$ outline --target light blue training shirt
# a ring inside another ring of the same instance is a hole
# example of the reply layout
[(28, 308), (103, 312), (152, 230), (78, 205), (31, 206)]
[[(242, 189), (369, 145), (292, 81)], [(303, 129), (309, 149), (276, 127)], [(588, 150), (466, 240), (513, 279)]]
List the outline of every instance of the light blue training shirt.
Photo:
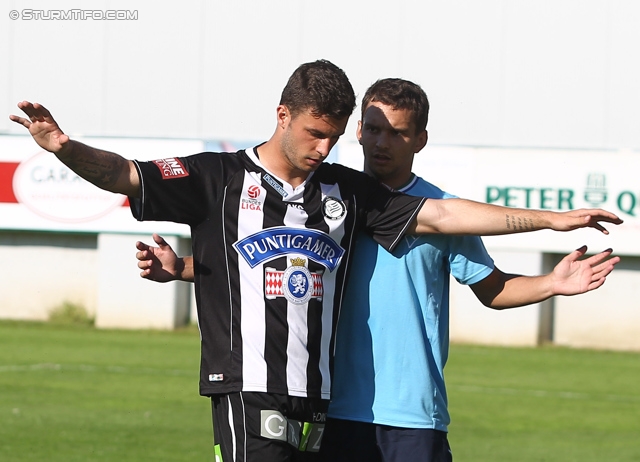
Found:
[[(449, 273), (463, 284), (474, 284), (486, 278), (495, 266), (479, 237), (441, 235), (405, 236), (392, 255), (362, 232), (356, 243), (346, 294), (338, 323), (332, 392), (328, 415), (333, 418), (409, 428), (429, 428), (446, 431), (450, 421), (443, 372), (448, 355), (449, 337)], [(432, 198), (449, 198), (454, 197), (416, 176), (401, 191), (411, 195)]]

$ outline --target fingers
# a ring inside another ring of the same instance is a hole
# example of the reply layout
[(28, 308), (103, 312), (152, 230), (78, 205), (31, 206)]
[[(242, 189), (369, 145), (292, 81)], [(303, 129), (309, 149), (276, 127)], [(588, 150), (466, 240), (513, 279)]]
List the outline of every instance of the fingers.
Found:
[(571, 260), (575, 261), (584, 256), (587, 250), (587, 247), (588, 246), (584, 245), (569, 254), (568, 256)]
[(603, 209), (584, 209), (582, 213), (585, 213), (592, 219), (596, 221), (602, 221), (609, 222), (615, 224), (620, 224), (624, 221), (613, 213), (610, 212)]
[(159, 234), (154, 233), (152, 237), (153, 237), (154, 242), (160, 247), (168, 246), (169, 245), (162, 236), (158, 235)]
[(32, 122), (39, 121), (41, 122), (45, 120), (45, 118), (51, 118), (50, 112), (43, 106), (38, 103), (31, 103), (27, 101), (23, 101), (18, 103), (18, 107), (27, 115)]
[(149, 249), (149, 246), (146, 244), (140, 241), (137, 241), (136, 244), (136, 248), (139, 250), (145, 250)]
[(614, 224), (621, 224), (624, 222), (621, 218), (614, 214), (606, 211), (602, 211), (602, 213), (605, 213), (603, 217), (599, 218), (600, 221), (605, 221)]
[(613, 252), (612, 248), (609, 248), (602, 251), (587, 258), (586, 261), (602, 260), (607, 257)]
[(598, 230), (604, 234), (609, 234), (608, 230), (605, 228), (599, 223), (597, 218), (595, 218), (591, 215), (585, 215), (582, 219), (584, 220), (585, 226), (594, 228)]
[(594, 222), (591, 226), (596, 229), (603, 233), (603, 234), (608, 235), (609, 233), (609, 231), (597, 222)]
[(590, 265), (592, 273), (591, 276), (591, 281), (588, 285), (588, 291), (593, 290), (598, 288), (603, 285), (607, 277), (613, 270), (616, 264), (620, 262), (620, 257), (607, 258), (612, 254), (612, 249), (606, 249), (606, 250), (590, 257), (582, 261), (581, 263)]
[(566, 261), (568, 264), (572, 265), (579, 261), (581, 257), (583, 257), (587, 251), (587, 247), (588, 246), (584, 245), (569, 254), (565, 255), (562, 259), (562, 261)]
[(588, 291), (590, 291), (598, 288), (603, 285), (606, 280), (604, 277), (594, 281), (588, 285)]
[(29, 120), (25, 118), (14, 115), (10, 115), (9, 118), (14, 122), (24, 126), (24, 127), (28, 129), (31, 124), (30, 120)]
[(592, 266), (593, 276), (594, 279), (606, 276), (612, 272), (616, 264), (620, 261), (620, 257), (614, 257), (599, 264)]
[(26, 101), (21, 101), (17, 106), (28, 116), (26, 118), (15, 115), (10, 115), (10, 119), (14, 122), (29, 128), (33, 122), (41, 122), (56, 123), (49, 111), (43, 106), (38, 103), (33, 103)]
[(603, 262), (607, 263), (610, 262), (614, 262), (613, 265), (619, 262), (621, 258), (616, 257), (606, 260), (612, 253), (612, 249), (607, 249), (599, 253), (591, 256), (585, 259), (584, 262), (588, 264), (592, 267), (594, 267), (599, 264)]
[(22, 110), (28, 117), (31, 121), (34, 121), (38, 119), (38, 111), (36, 107), (31, 103), (27, 101), (23, 101), (17, 104), (18, 108)]
[(153, 248), (139, 241), (136, 243), (136, 247), (139, 251), (135, 255), (137, 260), (142, 261), (147, 259), (150, 263), (154, 257)]
[(616, 215), (603, 209), (579, 209), (576, 214), (571, 213), (573, 217), (579, 217), (582, 224), (577, 226), (580, 227), (585, 226), (594, 228), (606, 235), (610, 233), (601, 223), (601, 222), (619, 225), (624, 221)]
[(619, 224), (623, 223), (623, 220), (618, 217), (614, 214), (604, 211), (600, 211), (597, 213), (595, 213), (586, 217), (590, 221), (589, 226), (590, 226), (602, 232), (603, 234), (608, 235), (609, 231), (605, 227), (600, 224), (600, 222), (604, 222), (618, 225)]
[[(582, 258), (587, 252), (587, 246), (583, 245), (563, 258), (563, 261), (555, 268), (561, 268), (564, 264), (566, 272), (563, 277), (568, 278), (577, 278), (576, 281), (581, 280), (580, 285), (582, 289), (576, 290), (571, 290), (564, 295), (582, 293), (596, 289), (603, 285), (609, 275), (614, 270), (615, 265), (621, 261), (620, 257), (611, 257), (613, 250), (610, 248), (586, 258)], [(560, 269), (560, 273), (565, 270)]]

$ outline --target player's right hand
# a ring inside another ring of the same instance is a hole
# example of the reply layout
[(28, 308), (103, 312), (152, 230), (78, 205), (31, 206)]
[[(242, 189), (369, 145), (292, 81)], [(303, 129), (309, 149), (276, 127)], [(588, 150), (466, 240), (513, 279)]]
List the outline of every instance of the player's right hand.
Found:
[(33, 103), (26, 101), (18, 102), (18, 107), (26, 114), (27, 118), (14, 115), (9, 115), (10, 120), (26, 127), (33, 138), (39, 146), (45, 150), (56, 154), (61, 153), (70, 148), (69, 137), (65, 135), (56, 122), (49, 111), (43, 106), (38, 103)]

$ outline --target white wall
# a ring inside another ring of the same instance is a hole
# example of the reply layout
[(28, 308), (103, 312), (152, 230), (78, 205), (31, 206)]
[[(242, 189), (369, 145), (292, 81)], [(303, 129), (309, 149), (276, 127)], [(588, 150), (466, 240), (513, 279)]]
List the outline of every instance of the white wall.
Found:
[(16, 231), (0, 231), (0, 278), (0, 318), (39, 320), (46, 320), (50, 311), (67, 302), (82, 306), (91, 314), (95, 314), (97, 301), (98, 277), (97, 252), (97, 236), (88, 234), (60, 234), (56, 233)]
[[(120, 234), (100, 233), (98, 240), (97, 258), (98, 274), (98, 288), (95, 324), (100, 328), (147, 328), (170, 329), (187, 324), (190, 316), (191, 284), (184, 282), (159, 284), (140, 278), (136, 263), (134, 243), (141, 240), (151, 243), (147, 238), (133, 234)], [(186, 246), (184, 241), (174, 236), (162, 236), (180, 255), (191, 254), (190, 249)]]
[[(286, 79), (299, 63), (327, 57), (346, 70), (359, 96), (377, 78), (395, 76), (411, 79), (424, 87), (432, 102), (430, 137), (433, 144), (591, 148), (640, 148), (640, 91), (640, 58), (636, 48), (640, 40), (640, 3), (633, 0), (508, 0), (398, 1), (374, 0), (350, 2), (327, 0), (322, 3), (290, 0), (276, 2), (187, 0), (180, 2), (106, 0), (91, 2), (91, 9), (136, 11), (138, 20), (118, 21), (82, 20), (71, 21), (8, 19), (8, 10), (67, 10), (79, 7), (75, 1), (9, 0), (5, 5), (0, 44), (0, 89), (0, 106), (8, 113), (24, 98), (48, 105), (68, 133), (101, 136), (133, 136), (235, 139), (266, 139), (274, 128), (274, 109)], [(21, 132), (5, 117), (0, 117), (0, 131)], [(355, 118), (345, 138), (354, 139)]]
[(555, 318), (554, 341), (557, 345), (640, 351), (640, 258), (625, 257), (601, 289), (587, 296), (560, 298), (555, 299)]
[[(482, 305), (468, 286), (460, 285), (451, 277), (451, 307), (450, 336), (452, 341), (464, 343), (475, 343), (501, 345), (531, 346), (539, 344), (540, 320), (541, 303), (517, 309), (507, 310), (492, 310)], [(505, 272), (532, 275), (541, 274), (544, 270), (542, 253), (536, 252), (525, 252), (503, 251), (491, 249), (490, 253), (497, 267)]]

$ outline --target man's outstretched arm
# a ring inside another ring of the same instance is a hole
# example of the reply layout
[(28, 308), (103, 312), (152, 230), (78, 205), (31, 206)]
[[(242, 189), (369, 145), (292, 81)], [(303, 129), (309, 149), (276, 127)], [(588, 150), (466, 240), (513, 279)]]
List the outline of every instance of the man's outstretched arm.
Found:
[(111, 192), (124, 194), (133, 197), (139, 197), (140, 182), (138, 173), (133, 162), (111, 152), (96, 149), (76, 141), (71, 140), (60, 128), (48, 110), (40, 104), (24, 101), (17, 104), (27, 117), (22, 117), (15, 115), (10, 116), (11, 120), (27, 128), (32, 137), (41, 148), (56, 155), (58, 159), (81, 177), (100, 188)]
[(580, 228), (592, 227), (608, 235), (608, 232), (600, 223), (621, 224), (622, 220), (614, 214), (601, 209), (581, 209), (565, 212), (512, 208), (461, 199), (427, 199), (407, 233), (414, 234), (430, 234), (434, 233), (468, 235), (498, 235), (520, 233), (546, 229), (558, 231), (568, 231)]
[(178, 257), (171, 246), (158, 234), (153, 234), (153, 239), (158, 247), (150, 246), (140, 241), (136, 242), (138, 266), (141, 270), (140, 277), (158, 282), (167, 282), (175, 280), (180, 280), (189, 282), (193, 282), (194, 278), (193, 263), (193, 257)]
[(609, 249), (581, 260), (587, 250), (587, 246), (583, 246), (562, 259), (549, 274), (538, 276), (524, 276), (504, 273), (497, 268), (485, 279), (470, 286), (479, 300), (486, 306), (496, 309), (512, 308), (537, 303), (557, 295), (572, 295), (581, 294), (601, 287), (616, 264), (620, 261), (620, 257), (610, 257), (613, 250)]
[[(620, 261), (620, 257), (610, 257), (613, 250), (609, 249), (581, 260), (588, 248), (584, 246), (564, 257), (550, 274), (539, 276), (525, 276), (504, 273), (497, 268), (485, 279), (471, 286), (478, 299), (486, 306), (496, 309), (512, 308), (540, 302), (553, 296), (582, 294), (601, 287), (615, 266)], [(160, 235), (154, 234), (153, 238), (158, 247), (150, 246), (141, 242), (136, 242), (138, 266), (142, 270), (141, 277), (158, 282), (166, 282), (174, 280), (194, 282), (193, 257), (179, 257)]]

